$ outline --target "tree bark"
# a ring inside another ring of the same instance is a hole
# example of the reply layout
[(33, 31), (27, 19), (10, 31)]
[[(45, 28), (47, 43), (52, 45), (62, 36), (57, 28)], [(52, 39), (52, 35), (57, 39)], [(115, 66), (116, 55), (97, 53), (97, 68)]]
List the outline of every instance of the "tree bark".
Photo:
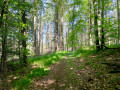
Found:
[(118, 42), (116, 43), (120, 44), (120, 9), (119, 0), (117, 0), (117, 10), (118, 22)]
[(92, 33), (91, 35), (92, 31), (92, 21), (91, 16), (92, 10), (91, 12), (92, 9), (91, 0), (88, 0), (89, 13), (89, 17), (88, 20), (89, 18), (88, 24), (89, 22), (89, 28), (88, 35), (89, 45), (93, 45), (92, 38)]
[(55, 53), (57, 51), (58, 41), (58, 4), (56, 2), (55, 9)]
[(63, 30), (64, 30), (63, 27), (63, 21), (64, 9), (64, 1), (62, 1), (61, 12), (60, 25), (61, 29), (60, 40), (60, 50), (63, 51), (64, 49), (64, 42), (63, 33), (64, 35)]
[(36, 56), (37, 53), (37, 51), (36, 48), (37, 50), (36, 45), (37, 47), (36, 42), (36, 14), (35, 16), (36, 12), (35, 10), (36, 6), (36, 0), (34, 0), (34, 5), (35, 3), (34, 10), (34, 53)]
[(104, 38), (105, 40), (104, 35), (104, 0), (102, 0), (102, 7), (101, 20), (101, 26), (102, 24), (101, 31), (101, 48), (103, 51), (103, 46), (105, 46), (105, 44), (104, 40), (105, 42)]
[(49, 52), (52, 52), (52, 32), (50, 20), (49, 22)]
[(47, 54), (49, 51), (49, 37), (50, 39), (49, 34), (49, 27), (47, 26), (46, 39), (47, 44), (46, 42), (47, 45), (46, 50), (47, 48)]
[(42, 42), (41, 44), (42, 40), (42, 13), (40, 11), (40, 42), (39, 40), (40, 44), (40, 52), (41, 54), (41, 50)]
[[(21, 40), (22, 44), (22, 55), (21, 64), (22, 66), (26, 66), (27, 64), (27, 54), (26, 56), (27, 52), (26, 46), (27, 48), (26, 39), (26, 15), (25, 10), (22, 10), (22, 21), (24, 25), (21, 31), (22, 37), (22, 42)], [(25, 2), (25, 0), (22, 1)], [(24, 7), (25, 7), (25, 6), (24, 5)]]
[(40, 55), (40, 25), (39, 27), (40, 22), (40, 18), (39, 13), (40, 15), (39, 10), (39, 3), (38, 5), (38, 24), (37, 28), (38, 26), (37, 35), (37, 42), (38, 40), (37, 45), (37, 55)]
[(97, 2), (98, 1), (94, 0), (93, 5), (94, 3), (94, 23), (95, 29), (94, 34), (95, 32), (95, 38), (96, 50), (99, 51), (100, 50), (99, 41), (98, 28), (98, 23), (97, 19), (98, 21), (97, 8)]
[[(7, 59), (7, 41), (8, 27), (8, 22), (7, 24), (8, 18), (8, 1), (4, 0), (3, 6), (1, 14), (0, 27), (2, 31), (2, 49), (1, 62), (0, 71), (5, 72), (7, 69), (6, 63)], [(3, 22), (3, 17), (5, 13), (6, 15), (5, 16), (6, 20), (7, 21)]]

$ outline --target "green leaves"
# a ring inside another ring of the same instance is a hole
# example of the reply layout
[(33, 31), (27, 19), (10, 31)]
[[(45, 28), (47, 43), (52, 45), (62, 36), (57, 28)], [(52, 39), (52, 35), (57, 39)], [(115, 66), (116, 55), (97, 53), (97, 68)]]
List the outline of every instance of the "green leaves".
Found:
[(78, 41), (79, 39), (77, 33), (76, 35), (76, 30), (73, 30), (69, 35), (68, 39), (67, 37), (68, 46), (72, 47), (76, 47), (78, 45)]

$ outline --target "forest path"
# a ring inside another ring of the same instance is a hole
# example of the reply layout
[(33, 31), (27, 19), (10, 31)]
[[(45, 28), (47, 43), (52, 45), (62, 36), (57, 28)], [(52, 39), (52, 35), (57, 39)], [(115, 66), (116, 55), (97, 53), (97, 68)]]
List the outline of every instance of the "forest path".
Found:
[(28, 88), (31, 90), (120, 90), (120, 68), (120, 50), (107, 50), (101, 53), (97, 53), (90, 55), (86, 58), (85, 57), (85, 56), (80, 58), (72, 57), (72, 53), (65, 56), (63, 60), (58, 64), (55, 64), (51, 65), (50, 73), (49, 76), (47, 76), (41, 77), (36, 80), (36, 79), (32, 82), (30, 87)]
[[(85, 81), (86, 83), (85, 78), (86, 76), (85, 77), (85, 73), (89, 74), (88, 70), (89, 71), (91, 70), (80, 69), (82, 61), (82, 57), (81, 59), (75, 59), (77, 58), (71, 59), (69, 57), (70, 54), (69, 54), (67, 55), (66, 55), (62, 61), (58, 64), (55, 64), (51, 65), (50, 75), (49, 76), (45, 76), (34, 81), (33, 82), (30, 87), (31, 90), (81, 90), (83, 86), (79, 84), (82, 82), (80, 81), (84, 82)], [(87, 81), (88, 79), (88, 78), (86, 79)], [(82, 80), (83, 78), (84, 80)]]

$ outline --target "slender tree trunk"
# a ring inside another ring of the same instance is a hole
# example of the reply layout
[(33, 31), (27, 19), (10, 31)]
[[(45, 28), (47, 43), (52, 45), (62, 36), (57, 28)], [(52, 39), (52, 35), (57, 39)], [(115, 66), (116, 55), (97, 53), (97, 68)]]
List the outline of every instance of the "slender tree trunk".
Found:
[[(111, 12), (109, 12), (106, 17), (109, 18), (107, 21), (107, 22), (110, 26), (110, 19), (109, 13)], [(111, 45), (111, 40), (112, 40), (110, 36), (109, 38), (109, 45)], [(109, 27), (109, 33), (111, 29)]]
[(64, 48), (64, 40), (63, 33), (64, 35), (63, 30), (63, 18), (62, 16), (61, 27), (61, 49), (63, 52)]
[(40, 25), (39, 27), (40, 22), (39, 9), (39, 3), (38, 6), (38, 24), (37, 28), (38, 26), (37, 35), (37, 42), (38, 40), (37, 45), (37, 55), (40, 55)]
[(83, 36), (81, 31), (80, 33), (80, 45), (82, 48), (83, 44)]
[(40, 42), (39, 40), (40, 44), (40, 52), (41, 54), (41, 50), (42, 42), (41, 44), (42, 40), (42, 13), (40, 11), (40, 17), (41, 15), (40, 20)]
[(56, 2), (55, 11), (55, 53), (57, 51), (58, 41), (58, 6)]
[(21, 51), (20, 47), (20, 43), (21, 43), (19, 39), (18, 44), (18, 51), (19, 59), (21, 59), (21, 52), (19, 51)]
[(42, 34), (42, 49), (41, 47), (42, 55), (44, 53), (43, 48), (44, 50), (44, 46), (43, 37), (43, 32)]
[(95, 38), (96, 50), (99, 51), (100, 50), (99, 41), (98, 28), (98, 23), (97, 19), (98, 21), (97, 8), (97, 0), (94, 0), (94, 4), (93, 2), (94, 6), (94, 21), (95, 29), (94, 34), (95, 32)]
[(69, 49), (67, 39), (69, 36), (69, 29), (67, 33), (66, 32), (66, 37), (67, 47), (67, 51), (69, 51)]
[(88, 35), (89, 45), (93, 45), (92, 38), (92, 33), (91, 35), (92, 31), (92, 21), (91, 16), (92, 10), (91, 12), (92, 9), (91, 0), (88, 0), (89, 12), (89, 22), (88, 20), (89, 26), (89, 30)]
[(67, 52), (68, 50), (67, 45), (68, 47), (67, 42), (67, 33), (66, 31), (66, 35), (65, 42), (66, 40), (65, 46)]
[(64, 5), (62, 3), (61, 15), (60, 22), (61, 20), (60, 25), (61, 29), (60, 40), (60, 50), (63, 51), (64, 49), (64, 42), (63, 33), (64, 35), (63, 30), (64, 30), (63, 27), (63, 17), (64, 13), (63, 15), (64, 11)]
[[(22, 10), (22, 21), (25, 26), (23, 27), (21, 31), (22, 37), (22, 57), (21, 64), (22, 66), (26, 66), (27, 64), (27, 56), (26, 53), (27, 55), (26, 49), (27, 51), (26, 46), (27, 48), (26, 39), (26, 27), (25, 29), (26, 24), (26, 20), (25, 16), (26, 16), (25, 10)], [(25, 2), (25, 0), (22, 1)], [(24, 5), (24, 7), (25, 7), (25, 6)]]
[(102, 7), (101, 20), (101, 26), (102, 24), (101, 31), (101, 48), (103, 51), (103, 46), (105, 45), (104, 38), (105, 40), (104, 35), (104, 0), (102, 0)]
[[(72, 32), (74, 29), (73, 24), (74, 26), (75, 16), (71, 22), (72, 24)], [(72, 15), (74, 16), (75, 14), (75, 6), (74, 4), (73, 9)], [(72, 39), (72, 51), (74, 51), (74, 41)]]
[[(21, 32), (19, 28), (19, 30), (20, 36), (19, 34), (20, 38), (19, 36), (18, 43), (18, 51), (19, 61), (21, 58), (21, 51), (20, 44), (21, 46), (21, 41), (20, 37), (21, 37)], [(18, 11), (20, 17), (20, 12), (19, 5), (20, 1), (18, 0)], [(18, 18), (18, 23), (20, 23), (20, 18)]]
[(34, 52), (36, 56), (36, 16), (34, 16)]
[(49, 45), (49, 52), (52, 52), (52, 31), (50, 21), (49, 22), (49, 42), (50, 40)]
[[(8, 22), (7, 24), (8, 18), (8, 1), (4, 0), (3, 6), (1, 14), (0, 27), (2, 31), (2, 51), (1, 60), (1, 64), (0, 71), (5, 72), (7, 69), (6, 63), (7, 59), (7, 41), (8, 27)], [(6, 15), (5, 16), (6, 20), (7, 21), (3, 22), (3, 17), (5, 13)]]
[(3, 5), (1, 12), (0, 23), (0, 29), (3, 25), (3, 16), (5, 13), (6, 0), (4, 0)]
[(101, 45), (101, 41), (100, 43), (101, 35), (101, 29), (100, 24), (101, 26), (101, 19), (100, 21), (101, 17), (101, 0), (97, 0), (98, 4), (98, 9), (97, 10), (98, 14), (97, 12), (98, 20), (97, 18), (98, 24), (98, 32), (99, 42), (100, 47)]
[(46, 36), (46, 40), (47, 44), (46, 42), (47, 45), (46, 50), (47, 48), (47, 52), (49, 52), (49, 27), (47, 25), (47, 31)]
[[(34, 53), (36, 56), (37, 53), (37, 51), (36, 48), (37, 50), (36, 45), (37, 47), (36, 42), (36, 14), (35, 16), (36, 11), (34, 10), (34, 16), (35, 14), (34, 19)], [(34, 7), (35, 10), (36, 5), (36, 0), (34, 0), (35, 5)]]
[(120, 44), (120, 7), (119, 0), (117, 0), (117, 10), (118, 22), (118, 44)]

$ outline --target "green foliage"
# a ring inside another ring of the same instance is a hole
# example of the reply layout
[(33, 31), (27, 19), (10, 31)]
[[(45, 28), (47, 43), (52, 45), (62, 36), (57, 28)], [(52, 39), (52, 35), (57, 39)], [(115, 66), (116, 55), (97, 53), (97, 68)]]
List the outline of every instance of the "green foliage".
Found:
[(19, 81), (15, 81), (13, 85), (15, 85), (15, 89), (19, 90), (23, 90), (27, 88), (29, 86), (33, 79), (38, 77), (48, 75), (49, 73), (49, 71), (45, 71), (44, 68), (37, 68), (33, 70), (22, 78), (21, 77)]
[[(40, 78), (46, 75), (49, 75), (50, 70), (50, 66), (51, 64), (60, 62), (68, 52), (62, 51), (64, 52), (57, 52), (53, 53), (38, 57), (29, 58), (28, 60), (29, 66), (25, 67), (21, 67), (20, 64), (20, 63), (21, 62), (17, 61), (11, 63), (10, 61), (9, 66), (14, 68), (14, 72), (9, 72), (15, 76), (13, 77), (17, 77), (17, 79), (13, 80), (12, 84), (13, 86), (12, 90), (13, 89), (22, 90), (28, 89), (28, 88), (32, 81), (36, 78)], [(14, 73), (15, 72), (17, 73)]]
[(84, 57), (85, 58), (92, 54), (96, 52), (95, 49), (96, 48), (90, 47), (92, 48), (88, 47), (79, 47), (81, 48), (77, 48), (79, 49), (73, 52), (69, 52), (72, 53), (68, 56), (70, 57), (74, 57), (77, 58)]
[(68, 46), (72, 47), (76, 47), (78, 44), (78, 35), (75, 34), (75, 30), (70, 33), (68, 39), (67, 37)]
[(24, 49), (20, 51), (22, 52), (20, 53), (28, 55), (30, 54), (29, 51), (31, 50), (27, 49)]

